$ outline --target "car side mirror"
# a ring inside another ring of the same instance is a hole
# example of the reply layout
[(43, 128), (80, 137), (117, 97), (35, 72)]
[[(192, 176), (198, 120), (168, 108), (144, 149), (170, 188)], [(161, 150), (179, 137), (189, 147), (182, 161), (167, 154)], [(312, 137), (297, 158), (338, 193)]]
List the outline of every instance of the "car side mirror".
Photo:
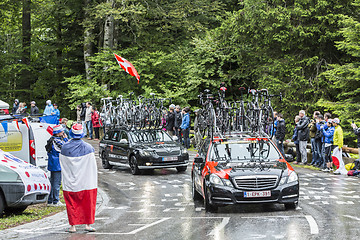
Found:
[(174, 136), (172, 137), (173, 141), (177, 141), (178, 139), (178, 137), (176, 136)]
[(203, 163), (204, 162), (204, 158), (202, 157), (198, 157), (200, 156), (194, 158), (194, 160), (195, 163)]
[(120, 142), (120, 144), (128, 144), (128, 140), (126, 139), (121, 139)]

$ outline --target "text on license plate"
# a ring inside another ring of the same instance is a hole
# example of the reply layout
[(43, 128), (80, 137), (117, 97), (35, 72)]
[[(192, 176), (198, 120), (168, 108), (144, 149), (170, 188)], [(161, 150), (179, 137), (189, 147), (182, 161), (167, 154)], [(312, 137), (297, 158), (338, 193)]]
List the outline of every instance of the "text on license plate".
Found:
[(244, 192), (244, 197), (247, 198), (265, 197), (270, 197), (271, 195), (271, 191), (253, 191), (249, 192)]
[(161, 160), (166, 161), (176, 161), (179, 159), (176, 157), (163, 157), (163, 159)]

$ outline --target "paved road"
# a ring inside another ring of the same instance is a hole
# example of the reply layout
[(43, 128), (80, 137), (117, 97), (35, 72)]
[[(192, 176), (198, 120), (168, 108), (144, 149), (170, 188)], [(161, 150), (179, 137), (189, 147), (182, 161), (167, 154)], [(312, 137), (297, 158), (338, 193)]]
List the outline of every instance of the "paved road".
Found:
[(206, 213), (201, 202), (194, 202), (191, 197), (190, 165), (186, 173), (177, 173), (176, 169), (157, 170), (137, 176), (132, 176), (128, 168), (117, 168), (106, 170), (99, 167), (99, 186), (108, 196), (108, 203), (96, 217), (95, 227), (98, 232), (91, 234), (86, 234), (81, 231), (75, 234), (64, 233), (65, 227), (60, 227), (35, 237), (28, 235), (29, 239), (171, 239), (299, 239), (356, 239), (360, 234), (358, 226), (360, 222), (360, 195), (359, 191), (360, 179), (356, 177), (339, 176), (312, 170), (297, 168), (300, 179), (301, 198), (299, 207), (295, 210), (286, 210), (282, 204), (229, 206), (219, 209), (218, 213)]

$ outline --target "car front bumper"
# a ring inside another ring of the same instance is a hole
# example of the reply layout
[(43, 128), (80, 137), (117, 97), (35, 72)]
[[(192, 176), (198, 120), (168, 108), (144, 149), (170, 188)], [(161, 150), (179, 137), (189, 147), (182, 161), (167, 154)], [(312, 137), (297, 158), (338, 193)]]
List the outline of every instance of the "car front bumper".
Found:
[[(176, 156), (156, 157), (144, 157), (140, 156), (140, 155), (136, 156), (138, 167), (140, 169), (155, 169), (166, 168), (183, 167), (188, 166), (189, 160), (188, 154), (184, 154), (182, 155)], [(168, 158), (175, 158), (171, 160), (165, 160)]]
[[(209, 185), (210, 191), (210, 195), (211, 203), (215, 205), (222, 205), (252, 203), (293, 203), (298, 201), (299, 197), (299, 185), (298, 181), (292, 183), (280, 185), (273, 189), (265, 190), (242, 190), (231, 187), (224, 186), (218, 185)], [(270, 191), (272, 196), (266, 197), (254, 197), (252, 198), (244, 197), (244, 192), (251, 192), (254, 191)]]

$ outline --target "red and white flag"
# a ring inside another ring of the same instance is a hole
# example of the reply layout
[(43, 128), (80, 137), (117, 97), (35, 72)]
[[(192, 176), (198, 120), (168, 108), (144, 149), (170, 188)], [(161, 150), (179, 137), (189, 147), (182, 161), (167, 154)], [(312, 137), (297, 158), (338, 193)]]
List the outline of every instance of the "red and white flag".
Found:
[(19, 124), (17, 120), (14, 120), (13, 122), (15, 126), (18, 130), (19, 132), (20, 130)]
[(97, 192), (97, 167), (94, 149), (91, 145), (81, 140), (71, 140), (63, 145), (61, 151), (59, 159), (60, 159), (62, 179), (63, 193), (66, 204), (68, 217), (70, 225), (93, 224), (95, 220), (95, 215)]
[(118, 63), (122, 69), (126, 71), (126, 72), (132, 76), (136, 77), (137, 80), (139, 85), (139, 81), (140, 77), (136, 69), (135, 68), (129, 61), (114, 53), (114, 55)]

